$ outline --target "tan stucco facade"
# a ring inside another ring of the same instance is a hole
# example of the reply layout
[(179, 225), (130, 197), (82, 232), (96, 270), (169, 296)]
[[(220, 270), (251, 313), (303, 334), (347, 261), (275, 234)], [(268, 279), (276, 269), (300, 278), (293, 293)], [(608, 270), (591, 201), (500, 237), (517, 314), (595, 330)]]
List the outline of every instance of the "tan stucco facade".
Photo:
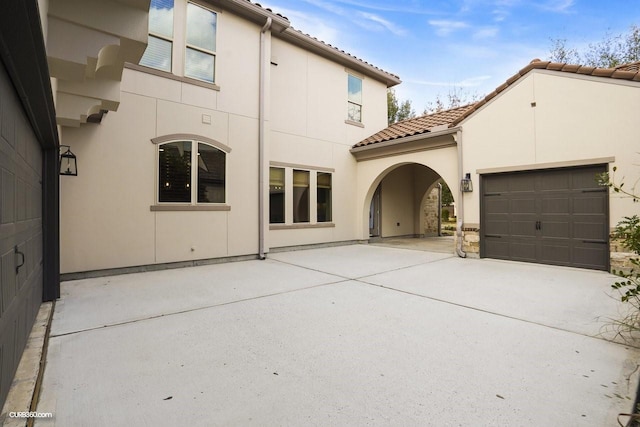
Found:
[[(62, 138), (78, 157), (79, 177), (61, 177), (61, 273), (68, 273), (258, 254), (259, 250), (259, 223), (264, 222), (264, 252), (280, 247), (355, 240), (361, 238), (357, 231), (356, 162), (348, 150), (353, 144), (386, 126), (386, 82), (357, 69), (357, 60), (352, 68), (316, 51), (320, 48), (307, 49), (265, 31), (264, 143), (265, 150), (263, 186), (260, 190), (258, 169), (259, 129), (261, 122), (259, 105), (261, 25), (222, 7), (212, 8), (218, 15), (215, 85), (206, 84), (183, 78), (183, 29), (180, 24), (186, 1), (176, 0), (174, 50), (171, 75), (139, 66), (127, 66), (123, 71), (118, 112), (105, 114), (100, 124), (62, 128)], [(168, 206), (158, 202), (158, 146), (151, 140), (171, 134), (188, 134), (210, 139), (229, 148), (226, 158), (226, 199), (224, 204), (211, 206)], [(270, 225), (268, 214), (269, 166), (285, 168), (286, 174), (286, 224)], [(294, 169), (308, 170), (311, 178), (309, 223), (293, 223), (291, 175)], [(316, 172), (332, 173), (332, 222), (318, 224), (315, 208)], [(347, 123), (347, 77), (350, 73), (362, 79), (362, 123)], [(267, 212), (259, 217), (259, 190), (266, 198)]]

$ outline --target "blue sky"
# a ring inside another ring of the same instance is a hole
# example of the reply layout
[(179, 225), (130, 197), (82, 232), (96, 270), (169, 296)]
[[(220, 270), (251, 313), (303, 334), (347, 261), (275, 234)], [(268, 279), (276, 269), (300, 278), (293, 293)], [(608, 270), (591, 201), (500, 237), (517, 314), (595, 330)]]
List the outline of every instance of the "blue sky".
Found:
[(444, 99), (455, 88), (467, 94), (486, 95), (535, 58), (548, 59), (552, 39), (566, 39), (569, 45), (580, 49), (600, 40), (607, 35), (627, 32), (631, 25), (640, 25), (640, 0), (435, 0), (429, 1), (407, 0), (257, 0), (261, 5), (288, 17), (294, 27), (399, 76), (404, 82), (395, 89), (400, 100), (409, 99), (418, 114), (439, 95)]

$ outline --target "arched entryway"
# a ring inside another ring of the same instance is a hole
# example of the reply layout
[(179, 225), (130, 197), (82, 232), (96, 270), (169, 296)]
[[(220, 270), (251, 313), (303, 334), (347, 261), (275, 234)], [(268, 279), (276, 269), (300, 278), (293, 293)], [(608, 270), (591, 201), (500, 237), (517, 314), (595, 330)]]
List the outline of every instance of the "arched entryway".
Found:
[(370, 195), (368, 207), (368, 239), (373, 243), (411, 247), (418, 249), (454, 252), (454, 236), (443, 236), (441, 207), (442, 203), (442, 184), (446, 182), (439, 173), (430, 167), (417, 163), (400, 163), (392, 166), (381, 172), (372, 184), (369, 190)]

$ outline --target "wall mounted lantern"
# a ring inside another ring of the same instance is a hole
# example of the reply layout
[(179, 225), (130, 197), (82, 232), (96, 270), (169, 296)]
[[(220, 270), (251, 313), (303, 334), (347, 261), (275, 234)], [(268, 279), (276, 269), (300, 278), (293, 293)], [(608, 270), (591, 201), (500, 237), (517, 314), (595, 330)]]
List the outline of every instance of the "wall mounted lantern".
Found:
[(65, 148), (67, 149), (64, 153), (60, 154), (60, 175), (73, 176), (77, 176), (77, 160), (75, 155), (70, 151), (70, 147), (65, 145), (60, 145), (60, 148)]
[(466, 173), (464, 178), (461, 181), (461, 186), (462, 192), (472, 192), (473, 190), (473, 186), (472, 181), (470, 175), (470, 173)]

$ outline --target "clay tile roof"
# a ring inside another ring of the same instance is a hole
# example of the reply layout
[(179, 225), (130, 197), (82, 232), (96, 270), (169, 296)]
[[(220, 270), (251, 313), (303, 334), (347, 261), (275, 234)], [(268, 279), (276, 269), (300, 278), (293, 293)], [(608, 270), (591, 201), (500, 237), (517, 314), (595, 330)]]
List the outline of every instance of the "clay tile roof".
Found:
[(360, 147), (401, 138), (409, 136), (427, 133), (431, 132), (434, 127), (444, 125), (448, 126), (458, 118), (463, 115), (475, 105), (473, 104), (468, 105), (448, 110), (422, 116), (395, 123), (364, 140), (353, 146), (353, 148)]
[(354, 145), (353, 148), (366, 146), (414, 135), (430, 132), (433, 127), (446, 124), (449, 128), (456, 126), (499, 94), (515, 83), (522, 77), (534, 69), (541, 69), (599, 77), (621, 79), (640, 82), (640, 61), (611, 68), (601, 68), (571, 64), (557, 63), (535, 59), (525, 67), (478, 102), (464, 106), (396, 123), (360, 142)]
[(246, 0), (248, 3), (258, 7), (270, 13), (272, 13), (288, 21), (290, 20), (285, 16), (278, 13), (274, 12), (272, 9), (264, 7), (261, 4), (253, 2), (250, 0)]

